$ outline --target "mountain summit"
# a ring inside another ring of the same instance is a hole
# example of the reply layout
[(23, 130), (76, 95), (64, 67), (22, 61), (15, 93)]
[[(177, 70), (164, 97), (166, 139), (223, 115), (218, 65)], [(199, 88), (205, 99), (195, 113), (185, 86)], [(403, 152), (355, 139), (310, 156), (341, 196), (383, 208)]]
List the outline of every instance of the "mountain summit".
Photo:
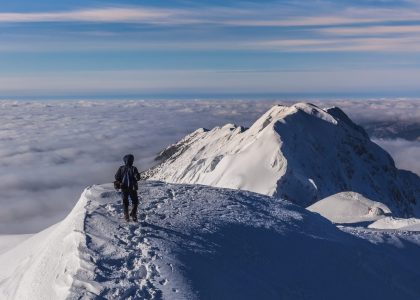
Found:
[(291, 106), (276, 105), (271, 108), (248, 129), (231, 124), (209, 130), (201, 128), (188, 135), (180, 141), (161, 152), (157, 158), (161, 163), (145, 173), (147, 178), (175, 183), (200, 184), (245, 190), (286, 199), (306, 207), (324, 198), (343, 192), (349, 191), (358, 193), (371, 200), (384, 203), (398, 216), (420, 215), (420, 178), (413, 173), (397, 169), (392, 158), (386, 151), (370, 140), (364, 129), (356, 124), (338, 107), (322, 109), (310, 103), (298, 103)]

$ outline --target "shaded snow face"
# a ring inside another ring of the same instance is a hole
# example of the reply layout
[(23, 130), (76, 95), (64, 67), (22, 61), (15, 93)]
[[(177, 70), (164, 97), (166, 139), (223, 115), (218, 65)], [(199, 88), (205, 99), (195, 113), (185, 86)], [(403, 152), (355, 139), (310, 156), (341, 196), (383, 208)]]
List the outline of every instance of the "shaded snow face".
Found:
[[(143, 170), (151, 166), (156, 153), (168, 145), (175, 142), (188, 133), (200, 127), (211, 128), (220, 124), (231, 123), (249, 126), (269, 108), (275, 103), (288, 103), (283, 101), (236, 101), (130, 101), (64, 102), (60, 101), (40, 102), (26, 102), (0, 101), (0, 206), (0, 233), (29, 233), (38, 231), (60, 220), (70, 211), (83, 188), (91, 184), (112, 181), (116, 168), (123, 164), (122, 159), (125, 154), (133, 153), (135, 157), (134, 164)], [(412, 101), (383, 101), (379, 102), (365, 101), (330, 101), (321, 102), (321, 106), (339, 105), (355, 121), (409, 120), (415, 119), (420, 113), (418, 102)], [(393, 155), (397, 163), (409, 167), (413, 170), (419, 170), (418, 162), (414, 161), (403, 151), (407, 145), (390, 141), (383, 145)], [(413, 155), (420, 153), (420, 142), (413, 141), (410, 150)]]

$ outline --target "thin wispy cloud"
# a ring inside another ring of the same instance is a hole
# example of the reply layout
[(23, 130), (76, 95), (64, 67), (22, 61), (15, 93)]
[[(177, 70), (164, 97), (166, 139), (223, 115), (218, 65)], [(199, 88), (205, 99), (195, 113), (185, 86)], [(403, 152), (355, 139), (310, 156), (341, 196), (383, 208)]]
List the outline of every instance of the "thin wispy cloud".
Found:
[(103, 7), (105, 8), (88, 9), (57, 12), (49, 12), (35, 13), (31, 12), (17, 13), (0, 13), (0, 22), (9, 23), (42, 22), (133, 22), (156, 23), (166, 23), (170, 20), (174, 20), (173, 16), (180, 15), (178, 10), (157, 9), (145, 8), (132, 8), (110, 7)]
[[(107, 6), (92, 8), (62, 11), (30, 12), (0, 12), (0, 22), (7, 23), (46, 22), (95, 22), (108, 23), (106, 22), (165, 24), (169, 25), (192, 24), (215, 24), (229, 26), (285, 27), (298, 26), (369, 25), (373, 23), (381, 23), (419, 21), (420, 13), (413, 9), (402, 8), (380, 9), (350, 7), (341, 11), (327, 12), (312, 10), (308, 13), (304, 10), (285, 10), (283, 6), (259, 4), (251, 7), (230, 7), (212, 6), (196, 8), (167, 8), (132, 6)], [(306, 5), (307, 10), (311, 5)]]
[(414, 37), (407, 37), (401, 36), (399, 37), (375, 37), (341, 38), (336, 37), (325, 39), (320, 38), (316, 39), (288, 39), (265, 41), (259, 41), (253, 44), (254, 48), (267, 49), (278, 51), (314, 52), (334, 52), (341, 51), (372, 52), (415, 52), (420, 50), (420, 36)]
[[(270, 12), (265, 6), (259, 5), (260, 10), (241, 8), (213, 8), (205, 9), (175, 8), (125, 7), (109, 7), (50, 12), (22, 12), (18, 13), (0, 12), (0, 23), (45, 23), (54, 22), (123, 23), (146, 24), (166, 26), (193, 26), (261, 27), (277, 27), (286, 29), (292, 27), (302, 28), (305, 37), (301, 32), (298, 39), (292, 35), (288, 35), (275, 39), (257, 35), (235, 38), (234, 42), (225, 39), (222, 35), (218, 37), (213, 35), (209, 41), (195, 39), (191, 40), (186, 39), (187, 35), (178, 40), (160, 40), (159, 36), (150, 40), (142, 40), (136, 43), (131, 38), (119, 39), (117, 43), (107, 40), (102, 40), (89, 41), (88, 37), (84, 40), (76, 41), (70, 40), (66, 42), (70, 35), (66, 34), (64, 42), (59, 40), (63, 38), (58, 36), (57, 42), (50, 46), (50, 49), (73, 49), (77, 47), (88, 50), (113, 49), (156, 49), (163, 48), (200, 50), (198, 49), (238, 50), (242, 49), (266, 51), (330, 52), (341, 51), (417, 52), (420, 48), (420, 25), (413, 24), (400, 25), (402, 21), (407, 22), (420, 20), (420, 13), (412, 10), (402, 9), (362, 9), (350, 8), (333, 15), (328, 15), (318, 12), (319, 15), (294, 15), (290, 16), (290, 12), (283, 13), (280, 9), (276, 10), (276, 5)], [(45, 50), (47, 46), (43, 42), (39, 43), (35, 40), (31, 42), (34, 47), (27, 47), (14, 41), (11, 45), (4, 43), (0, 46), (0, 51), (37, 51), (37, 45)], [(118, 38), (113, 31), (96, 30), (85, 32), (80, 32), (81, 35), (108, 38)]]
[[(105, 52), (108, 51), (129, 51), (156, 50), (169, 49), (173, 51), (185, 50), (198, 51), (202, 50), (221, 51), (225, 50), (240, 51), (283, 52), (297, 52), (301, 53), (316, 52), (352, 52), (417, 53), (420, 49), (420, 36), (415, 32), (413, 27), (413, 31), (401, 32), (401, 34), (408, 33), (416, 33), (416, 35), (405, 36), (405, 35), (384, 37), (380, 32), (374, 33), (368, 29), (355, 38), (355, 34), (350, 34), (353, 29), (344, 29), (330, 30), (335, 34), (328, 37), (305, 38), (301, 39), (297, 38), (265, 39), (258, 37), (253, 40), (237, 40), (233, 43), (222, 39), (215, 39), (212, 41), (170, 41), (154, 40), (146, 42), (127, 39), (116, 43), (100, 40), (89, 40), (89, 38), (112, 38), (116, 36), (113, 32), (107, 32), (103, 31), (83, 33), (85, 40), (76, 41), (65, 39), (58, 43), (59, 37), (58, 40), (53, 41), (46, 39), (44, 43), (38, 39), (32, 42), (30, 37), (25, 41), (15, 42), (12, 44), (4, 44), (0, 45), (0, 52), (9, 52), (13, 51), (26, 52), (36, 52), (55, 51), (72, 51), (76, 52), (91, 51)], [(391, 29), (387, 33), (396, 32), (400, 28)], [(362, 32), (361, 28), (356, 30)]]
[(319, 31), (323, 32), (338, 35), (374, 35), (395, 34), (420, 34), (420, 25), (403, 25), (405, 26), (397, 25), (391, 26), (387, 26), (375, 26), (353, 27), (327, 28), (322, 29)]

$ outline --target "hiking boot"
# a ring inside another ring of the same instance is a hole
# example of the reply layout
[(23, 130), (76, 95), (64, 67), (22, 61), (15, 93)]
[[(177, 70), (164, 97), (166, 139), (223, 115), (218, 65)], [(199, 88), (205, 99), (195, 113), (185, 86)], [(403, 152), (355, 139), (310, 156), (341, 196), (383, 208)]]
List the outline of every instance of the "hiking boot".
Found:
[(138, 206), (137, 205), (133, 205), (132, 212), (131, 210), (130, 215), (135, 223), (138, 219), (137, 218), (137, 210)]
[(124, 211), (124, 218), (128, 223), (129, 219), (128, 206), (128, 205), (124, 205), (123, 209)]
[(132, 211), (130, 214), (130, 216), (131, 216), (133, 221), (137, 222), (138, 220), (137, 215), (138, 214)]

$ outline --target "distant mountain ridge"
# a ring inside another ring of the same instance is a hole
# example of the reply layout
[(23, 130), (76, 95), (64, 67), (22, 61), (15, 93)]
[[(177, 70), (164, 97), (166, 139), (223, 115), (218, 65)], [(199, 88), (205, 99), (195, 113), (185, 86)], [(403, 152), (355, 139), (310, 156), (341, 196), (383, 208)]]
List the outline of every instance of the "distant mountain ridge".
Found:
[(276, 105), (267, 111), (248, 129), (231, 124), (209, 130), (199, 129), (162, 151), (157, 158), (161, 163), (145, 173), (146, 178), (176, 183), (200, 184), (246, 190), (286, 199), (306, 207), (324, 198), (345, 191), (356, 192), (371, 200), (384, 203), (398, 216), (420, 216), (420, 178), (414, 173), (397, 169), (391, 156), (384, 150), (370, 140), (365, 130), (353, 122), (339, 107), (334, 107), (323, 109), (309, 103), (298, 103), (291, 106)]

